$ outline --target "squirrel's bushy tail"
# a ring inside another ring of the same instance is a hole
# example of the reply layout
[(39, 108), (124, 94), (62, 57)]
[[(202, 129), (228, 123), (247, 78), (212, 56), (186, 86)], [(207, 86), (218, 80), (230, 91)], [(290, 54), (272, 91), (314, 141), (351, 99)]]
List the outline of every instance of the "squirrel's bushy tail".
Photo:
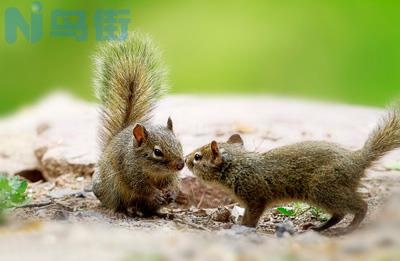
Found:
[(391, 107), (388, 112), (387, 115), (382, 118), (381, 121), (375, 129), (370, 135), (363, 148), (361, 152), (368, 168), (372, 163), (377, 160), (383, 156), (388, 152), (400, 147), (400, 102)]
[(150, 38), (137, 32), (132, 32), (125, 41), (121, 41), (109, 42), (100, 48), (95, 56), (95, 70), (94, 85), (96, 95), (102, 104), (101, 112), (102, 124), (100, 131), (100, 139), (103, 150), (113, 137), (133, 122), (149, 120), (148, 119), (156, 101), (162, 94), (166, 87), (166, 72), (158, 48), (154, 46)]

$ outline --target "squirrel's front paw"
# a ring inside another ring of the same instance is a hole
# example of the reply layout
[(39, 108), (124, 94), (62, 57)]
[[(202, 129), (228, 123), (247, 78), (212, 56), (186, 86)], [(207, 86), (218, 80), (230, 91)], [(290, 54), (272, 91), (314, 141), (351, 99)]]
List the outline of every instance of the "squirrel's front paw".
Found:
[(152, 199), (155, 204), (159, 206), (164, 205), (166, 205), (168, 203), (163, 192), (159, 191), (156, 191), (153, 195)]
[(167, 204), (171, 203), (175, 201), (177, 197), (177, 193), (175, 191), (171, 190), (163, 190), (163, 197), (165, 201)]

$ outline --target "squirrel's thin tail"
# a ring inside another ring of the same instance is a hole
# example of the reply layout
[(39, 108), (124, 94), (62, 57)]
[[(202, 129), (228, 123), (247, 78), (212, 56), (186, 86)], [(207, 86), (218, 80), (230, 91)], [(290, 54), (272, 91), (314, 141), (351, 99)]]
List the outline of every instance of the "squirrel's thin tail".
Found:
[(361, 151), (362, 156), (367, 167), (368, 167), (387, 153), (397, 148), (400, 148), (400, 103), (398, 103), (389, 109), (388, 113), (381, 120), (381, 121), (375, 129), (370, 135), (363, 148)]
[(133, 122), (149, 120), (148, 119), (156, 101), (162, 94), (166, 88), (166, 71), (161, 58), (158, 48), (154, 46), (149, 37), (133, 31), (125, 41), (120, 41), (110, 42), (100, 47), (95, 57), (95, 69), (94, 86), (96, 95), (102, 104), (101, 113), (101, 120), (100, 139), (103, 150), (113, 137)]

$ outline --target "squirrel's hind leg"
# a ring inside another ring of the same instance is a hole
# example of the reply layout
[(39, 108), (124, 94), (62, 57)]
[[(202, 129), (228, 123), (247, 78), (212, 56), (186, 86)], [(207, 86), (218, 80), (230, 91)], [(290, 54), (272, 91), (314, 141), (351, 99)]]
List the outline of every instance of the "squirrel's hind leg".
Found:
[(352, 204), (352, 210), (354, 214), (354, 217), (352, 221), (348, 227), (346, 228), (345, 233), (348, 233), (353, 231), (357, 228), (358, 228), (361, 223), (364, 219), (366, 215), (368, 208), (368, 206), (366, 202), (359, 197), (357, 197), (353, 199)]

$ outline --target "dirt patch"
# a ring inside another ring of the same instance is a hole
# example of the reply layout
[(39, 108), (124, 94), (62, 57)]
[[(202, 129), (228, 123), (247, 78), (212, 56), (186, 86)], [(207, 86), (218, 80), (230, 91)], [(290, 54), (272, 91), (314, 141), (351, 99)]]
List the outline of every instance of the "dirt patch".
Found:
[[(104, 208), (91, 191), (91, 178), (87, 176), (77, 176), (73, 174), (65, 174), (50, 182), (40, 181), (29, 185), (29, 192), (32, 196), (32, 202), (28, 205), (13, 212), (13, 220), (25, 221), (44, 221), (63, 220), (71, 222), (77, 222), (106, 224), (129, 229), (143, 227), (156, 230), (163, 226), (176, 227), (185, 226), (190, 229), (212, 231), (230, 228), (240, 221), (240, 216), (234, 216), (233, 209), (240, 206), (236, 203), (232, 203), (229, 198), (227, 204), (223, 204), (213, 208), (203, 200), (205, 196), (199, 196), (202, 200), (196, 204), (172, 204), (161, 211), (170, 215), (165, 220), (157, 217), (145, 219), (138, 217), (132, 217), (110, 211)], [(400, 177), (396, 172), (369, 176), (363, 180), (362, 192), (369, 205), (368, 215), (362, 226), (368, 226), (380, 212), (382, 207), (390, 196), (393, 189), (400, 187)], [(284, 224), (291, 226), (296, 233), (305, 231), (312, 225), (317, 225), (323, 222), (305, 207), (304, 212), (292, 217), (285, 216), (274, 207), (267, 210), (261, 219), (257, 229), (258, 233), (274, 235), (277, 225)], [(325, 235), (334, 235), (342, 228), (349, 224), (352, 216), (349, 216), (337, 226), (326, 232)], [(283, 206), (289, 209), (293, 204)]]

